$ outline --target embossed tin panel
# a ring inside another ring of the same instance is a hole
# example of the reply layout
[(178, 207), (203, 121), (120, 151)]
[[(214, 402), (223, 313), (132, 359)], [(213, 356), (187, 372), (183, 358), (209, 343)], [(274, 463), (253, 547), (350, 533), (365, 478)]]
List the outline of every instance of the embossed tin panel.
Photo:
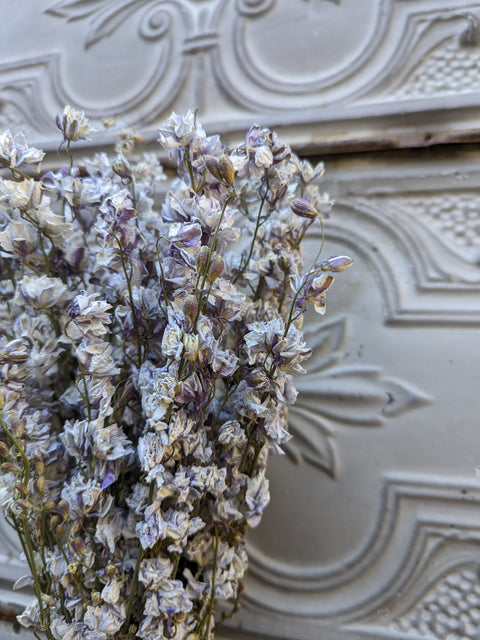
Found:
[[(59, 144), (53, 117), (68, 103), (82, 109), (100, 125), (103, 117), (116, 115), (154, 141), (158, 124), (174, 109), (179, 111), (198, 106), (202, 120), (209, 128), (229, 132), (234, 137), (254, 120), (281, 128), (290, 139), (310, 152), (320, 149), (386, 148), (430, 145), (435, 142), (480, 139), (480, 129), (477, 105), (480, 93), (479, 3), (460, 0), (237, 0), (55, 0), (23, 0), (22, 4), (0, 1), (0, 124), (24, 128), (33, 142), (53, 150)], [(103, 135), (105, 143), (111, 142), (111, 132)]]
[[(250, 535), (251, 566), (242, 613), (220, 636), (221, 640), (284, 638), (290, 640), (418, 640), (477, 639), (480, 622), (480, 466), (477, 355), (480, 351), (480, 152), (452, 147), (431, 152), (329, 158), (325, 187), (338, 201), (328, 225), (327, 253), (339, 249), (355, 257), (356, 263), (330, 294), (326, 317), (310, 317), (306, 327), (314, 351), (308, 375), (298, 380), (299, 399), (290, 416), (292, 439), (286, 456), (271, 461), (272, 502), (261, 526)], [(84, 110), (100, 128), (103, 117), (113, 115), (142, 131), (154, 143), (159, 122), (170, 113), (197, 105), (204, 124), (234, 140), (255, 120), (269, 125), (304, 152), (426, 146), (436, 143), (480, 139), (480, 35), (478, 29), (480, 2), (423, 0), (22, 0), (22, 4), (0, 0), (0, 126), (25, 130), (31, 142), (50, 149), (52, 163), (59, 140), (53, 118), (68, 102)], [(25, 573), (18, 546), (3, 526), (0, 541), (0, 619), (13, 621), (15, 606), (28, 601), (28, 594), (11, 591), (12, 581)], [(107, 130), (91, 144), (109, 146), (113, 134)], [(30, 638), (5, 626), (5, 637)], [(312, 255), (320, 239), (319, 230), (308, 245)]]

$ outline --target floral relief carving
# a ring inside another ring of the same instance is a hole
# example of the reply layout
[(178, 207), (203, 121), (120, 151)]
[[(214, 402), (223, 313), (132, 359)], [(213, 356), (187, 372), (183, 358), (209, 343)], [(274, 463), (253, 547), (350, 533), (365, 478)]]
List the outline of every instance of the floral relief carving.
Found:
[[(84, 19), (90, 19), (90, 27), (87, 35), (86, 46), (90, 46), (99, 40), (106, 37), (112, 33), (131, 15), (152, 2), (149, 0), (124, 0), (109, 2), (104, 2), (101, 0), (61, 0), (50, 7), (46, 12), (69, 21)], [(159, 32), (163, 33), (163, 24)]]
[(387, 418), (418, 407), (430, 402), (427, 396), (407, 383), (383, 375), (379, 367), (367, 365), (342, 365), (345, 354), (343, 348), (347, 330), (347, 318), (341, 317), (320, 326), (313, 324), (304, 331), (313, 352), (311, 359), (307, 363), (308, 375), (298, 377), (295, 382), (299, 395), (296, 403), (289, 411), (289, 427), (293, 437), (284, 447), (287, 454), (296, 463), (305, 462), (335, 478), (338, 472), (338, 453), (334, 436), (335, 432), (334, 425), (354, 427), (378, 427), (383, 425)]

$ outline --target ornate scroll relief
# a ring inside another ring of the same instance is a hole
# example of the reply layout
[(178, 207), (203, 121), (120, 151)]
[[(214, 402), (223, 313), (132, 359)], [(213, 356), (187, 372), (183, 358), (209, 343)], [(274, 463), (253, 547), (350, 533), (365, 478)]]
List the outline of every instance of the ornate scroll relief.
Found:
[(297, 377), (295, 382), (299, 395), (296, 404), (289, 410), (289, 429), (294, 438), (285, 445), (286, 452), (295, 463), (304, 462), (325, 472), (334, 478), (338, 475), (338, 455), (332, 424), (360, 427), (377, 427), (383, 425), (387, 417), (397, 415), (406, 410), (413, 409), (428, 402), (428, 397), (405, 383), (382, 375), (378, 367), (363, 365), (341, 365), (345, 354), (343, 349), (347, 325), (346, 317), (323, 323), (313, 322), (304, 329), (307, 343), (312, 349), (312, 356), (307, 363), (308, 375)]
[(386, 321), (391, 323), (476, 324), (480, 321), (480, 220), (479, 215), (480, 195), (477, 190), (463, 192), (457, 190), (436, 192), (426, 191), (410, 195), (395, 195), (338, 199), (337, 210), (342, 206), (343, 229), (330, 225), (331, 233), (363, 251), (378, 279), (384, 300)]
[[(68, 102), (81, 109), (98, 125), (105, 116), (116, 115), (154, 141), (158, 125), (173, 109), (180, 112), (197, 105), (203, 124), (238, 135), (255, 120), (286, 129), (293, 141), (336, 143), (361, 137), (385, 140), (411, 130), (418, 133), (418, 124), (405, 122), (404, 111), (421, 112), (444, 107), (445, 94), (451, 95), (450, 107), (472, 108), (472, 121), (466, 126), (464, 112), (461, 123), (454, 110), (439, 124), (451, 131), (475, 127), (471, 93), (477, 91), (476, 68), (478, 57), (475, 15), (480, 12), (480, 2), (458, 1), (454, 9), (450, 0), (408, 2), (403, 0), (297, 0), (167, 0), (41, 0), (25, 10), (25, 23), (20, 20), (8, 0), (0, 0), (5, 26), (0, 38), (5, 49), (0, 74), (4, 119), (32, 132), (32, 142), (55, 150), (58, 142), (53, 118)], [(34, 46), (29, 44), (32, 20), (39, 35)], [(96, 144), (111, 143), (111, 133), (105, 133)], [(388, 134), (382, 116), (389, 118)]]
[(361, 552), (344, 567), (338, 566), (336, 571), (326, 572), (311, 566), (293, 568), (252, 553), (254, 560), (242, 625), (249, 630), (261, 627), (269, 637), (289, 637), (293, 640), (313, 640), (319, 637), (350, 639), (379, 637), (385, 640), (402, 638), (406, 640), (459, 638), (473, 640), (477, 637), (480, 599), (479, 557), (480, 549), (480, 528), (477, 515), (480, 504), (480, 490), (478, 484), (444, 483), (439, 479), (411, 475), (402, 477), (386, 475), (383, 480), (380, 509), (371, 538)]
[(364, 96), (382, 96), (382, 100), (393, 101), (426, 98), (432, 99), (447, 96), (455, 96), (460, 103), (463, 94), (479, 93), (480, 89), (477, 70), (480, 58), (480, 27), (479, 23), (480, 2), (462, 2), (452, 6), (446, 6), (438, 2), (434, 8), (418, 3), (408, 11), (403, 29), (403, 42), (392, 52), (385, 67), (381, 69), (377, 78), (365, 86)]

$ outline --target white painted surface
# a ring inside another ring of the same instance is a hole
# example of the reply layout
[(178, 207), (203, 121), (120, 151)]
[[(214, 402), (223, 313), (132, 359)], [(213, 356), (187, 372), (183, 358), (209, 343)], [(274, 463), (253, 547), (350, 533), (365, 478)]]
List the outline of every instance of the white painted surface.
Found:
[[(357, 259), (329, 296), (325, 318), (312, 318), (308, 326), (314, 351), (310, 374), (298, 381), (299, 401), (291, 415), (293, 455), (303, 460), (297, 467), (287, 458), (271, 460), (272, 502), (261, 526), (250, 535), (251, 566), (243, 611), (220, 640), (283, 638), (290, 640), (419, 640), (476, 639), (480, 620), (480, 476), (478, 366), (480, 340), (480, 153), (449, 150), (431, 153), (343, 158), (327, 162), (326, 185), (337, 201), (329, 226), (326, 255), (339, 248)], [(132, 9), (126, 0), (117, 3), (23, 0), (22, 5), (0, 0), (0, 125), (29, 132), (31, 142), (54, 150), (59, 142), (53, 119), (67, 101), (85, 110), (98, 124), (105, 115), (117, 114), (155, 140), (157, 124), (171, 112), (197, 105), (208, 128), (225, 131), (232, 139), (256, 120), (275, 126), (291, 143), (316, 144), (380, 140), (417, 144), (420, 136), (472, 135), (480, 129), (480, 48), (477, 44), (476, 16), (480, 14), (480, 2), (433, 0), (276, 0), (206, 0), (138, 1)], [(12, 581), (23, 574), (17, 546), (2, 528), (0, 577)], [(7, 590), (0, 593), (3, 602), (21, 598)], [(0, 628), (1, 638), (28, 638)]]

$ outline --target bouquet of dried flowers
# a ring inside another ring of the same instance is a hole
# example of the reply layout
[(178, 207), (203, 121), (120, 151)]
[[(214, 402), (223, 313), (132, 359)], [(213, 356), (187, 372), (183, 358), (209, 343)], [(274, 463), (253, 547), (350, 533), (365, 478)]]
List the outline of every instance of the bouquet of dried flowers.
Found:
[(218, 136), (207, 136), (193, 112), (172, 116), (159, 131), (159, 141), (175, 161), (179, 173), (160, 204), (165, 175), (155, 154), (137, 152), (139, 137), (123, 130), (113, 158), (101, 153), (75, 167), (70, 143), (94, 133), (84, 114), (67, 107), (57, 121), (70, 162), (64, 169), (40, 175), (43, 152), (29, 146), (22, 134), (0, 133), (0, 162), (6, 174), (0, 179), (0, 365), (0, 501), (6, 521), (17, 531), (31, 575), (18, 582), (31, 585), (36, 597), (18, 619), (36, 635), (58, 640), (160, 639), (209, 640), (214, 637), (216, 606), (222, 600), (237, 604), (246, 568), (245, 536), (248, 529), (257, 525), (270, 498), (265, 471), (268, 454), (279, 451), (287, 439), (287, 408), (297, 397), (291, 375), (303, 372), (302, 363), (310, 355), (300, 327), (308, 302), (323, 314), (326, 294), (336, 273), (351, 265), (348, 257), (317, 258), (305, 271), (301, 243), (309, 226), (327, 216), (332, 203), (318, 186), (324, 169), (301, 160), (268, 129), (252, 126), (243, 144), (226, 151)]

